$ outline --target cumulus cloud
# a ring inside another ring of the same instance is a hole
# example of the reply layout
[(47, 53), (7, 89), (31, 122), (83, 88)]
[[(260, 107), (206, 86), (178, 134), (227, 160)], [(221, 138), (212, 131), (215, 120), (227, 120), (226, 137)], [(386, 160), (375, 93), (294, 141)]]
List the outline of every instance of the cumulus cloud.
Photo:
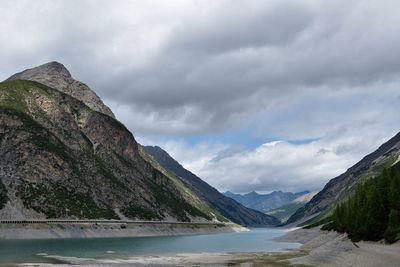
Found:
[(254, 149), (243, 149), (231, 148), (224, 145), (208, 143), (197, 146), (191, 146), (182, 142), (168, 142), (161, 145), (186, 167), (217, 188), (221, 191), (229, 191), (244, 193), (255, 190), (259, 192), (268, 192), (276, 190), (290, 191), (319, 190), (331, 179), (340, 174), (387, 140), (387, 132), (364, 132), (360, 135), (352, 130), (347, 130), (334, 133), (322, 139), (302, 144), (295, 144), (285, 141), (276, 141), (265, 143)]
[[(235, 181), (229, 189), (270, 190), (274, 185), (289, 188), (290, 184), (313, 186), (312, 181), (319, 185), (331, 176), (343, 170), (400, 128), (397, 117), (400, 100), (400, 21), (398, 1), (358, 0), (353, 1), (293, 0), (244, 1), (228, 0), (212, 1), (184, 0), (165, 1), (159, 0), (137, 1), (78, 0), (64, 1), (42, 0), (33, 1), (17, 0), (1, 1), (0, 44), (0, 79), (4, 79), (16, 72), (48, 61), (57, 60), (65, 64), (75, 77), (92, 87), (142, 142), (149, 143), (159, 140), (175, 156), (219, 188), (227, 188), (230, 180)], [(283, 140), (284, 142), (265, 145), (254, 149), (244, 148), (241, 139)], [(194, 136), (201, 140), (201, 135), (222, 136), (218, 141), (207, 140), (194, 145), (183, 140)], [(307, 144), (296, 144), (287, 140), (317, 140)], [(227, 134), (236, 135), (235, 142), (222, 140)], [(285, 173), (277, 170), (286, 166)], [(288, 157), (292, 153), (300, 158)]]

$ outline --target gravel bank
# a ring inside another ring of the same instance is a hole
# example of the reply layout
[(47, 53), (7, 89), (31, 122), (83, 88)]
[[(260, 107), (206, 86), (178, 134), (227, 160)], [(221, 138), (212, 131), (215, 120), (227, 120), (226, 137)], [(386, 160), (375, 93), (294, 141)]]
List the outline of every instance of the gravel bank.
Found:
[(302, 264), (312, 266), (332, 267), (335, 266), (353, 266), (374, 267), (379, 266), (392, 267), (396, 267), (400, 266), (400, 243), (390, 245), (374, 242), (360, 242), (354, 243), (344, 234), (340, 234), (332, 231), (330, 232), (322, 231), (317, 228), (312, 229), (298, 229), (290, 232), (286, 235), (275, 239), (279, 241), (303, 243), (302, 250), (309, 251), (307, 255), (290, 259), (291, 264)]

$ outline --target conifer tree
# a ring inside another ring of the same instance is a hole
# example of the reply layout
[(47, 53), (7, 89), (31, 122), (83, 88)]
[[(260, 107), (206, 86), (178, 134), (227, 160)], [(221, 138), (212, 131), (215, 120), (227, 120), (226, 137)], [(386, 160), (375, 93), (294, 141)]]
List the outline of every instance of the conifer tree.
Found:
[(366, 240), (379, 240), (384, 238), (389, 242), (394, 242), (400, 239), (400, 172), (393, 167), (384, 170), (380, 176), (368, 180), (363, 184), (358, 186), (353, 196), (343, 203), (338, 204), (331, 218), (332, 220), (322, 229), (332, 229), (340, 232), (344, 232), (348, 233), (349, 237), (356, 241), (361, 239)]

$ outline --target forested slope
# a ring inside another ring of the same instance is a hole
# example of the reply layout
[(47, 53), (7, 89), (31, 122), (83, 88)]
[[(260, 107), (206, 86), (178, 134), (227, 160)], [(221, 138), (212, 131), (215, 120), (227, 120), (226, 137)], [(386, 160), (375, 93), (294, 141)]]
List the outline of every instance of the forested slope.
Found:
[(393, 167), (389, 169), (385, 169), (381, 175), (367, 181), (363, 184), (358, 186), (354, 195), (347, 200), (336, 207), (333, 214), (330, 218), (328, 223), (322, 228), (325, 230), (334, 230), (348, 233), (350, 238), (355, 241), (362, 240), (371, 240), (375, 241), (383, 239), (391, 243), (400, 240), (400, 173), (397, 168)]

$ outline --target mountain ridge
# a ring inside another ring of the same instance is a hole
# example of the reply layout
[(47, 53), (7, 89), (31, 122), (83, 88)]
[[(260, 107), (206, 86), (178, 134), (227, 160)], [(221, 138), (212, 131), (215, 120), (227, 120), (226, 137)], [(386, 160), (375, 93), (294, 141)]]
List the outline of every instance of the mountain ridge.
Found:
[(295, 193), (289, 192), (283, 192), (279, 190), (278, 191), (274, 191), (268, 194), (260, 194), (254, 191), (244, 194), (236, 194), (229, 191), (225, 192), (224, 195), (234, 199), (246, 207), (265, 212), (269, 210), (278, 208), (289, 203), (299, 197), (306, 194), (311, 193), (308, 191), (304, 191)]
[(372, 177), (379, 175), (382, 170), (393, 165), (399, 164), (400, 154), (400, 132), (399, 132), (373, 152), (369, 154), (347, 170), (342, 174), (330, 180), (321, 191), (317, 194), (303, 207), (299, 209), (291, 216), (287, 222), (289, 224), (294, 223), (319, 214), (326, 212), (340, 202), (343, 201), (353, 194), (356, 186), (360, 183)]
[(239, 224), (251, 226), (260, 226), (277, 225), (281, 222), (272, 216), (266, 215), (258, 211), (247, 208), (234, 200), (227, 197), (222, 194), (214, 188), (186, 169), (174, 159), (164, 150), (157, 146), (145, 146), (144, 149), (151, 155), (165, 168), (171, 171), (178, 177), (194, 192), (202, 199), (208, 203), (212, 207), (218, 211), (228, 219)]
[(303, 195), (300, 196), (286, 204), (277, 208), (268, 210), (264, 213), (274, 216), (281, 220), (283, 224), (288, 220), (290, 216), (294, 214), (298, 209), (304, 206), (307, 202), (311, 200), (311, 198), (318, 192), (310, 192), (310, 193)]

